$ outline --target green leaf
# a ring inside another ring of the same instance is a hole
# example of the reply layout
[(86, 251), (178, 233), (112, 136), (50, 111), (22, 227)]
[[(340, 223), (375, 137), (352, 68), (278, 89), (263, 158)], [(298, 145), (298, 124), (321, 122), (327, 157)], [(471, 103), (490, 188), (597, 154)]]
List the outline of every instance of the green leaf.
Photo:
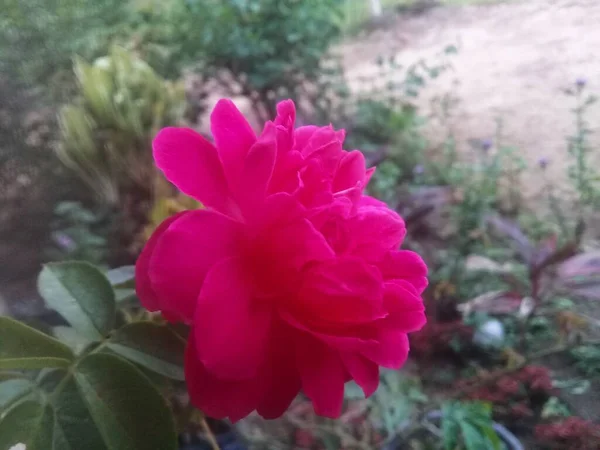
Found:
[(53, 338), (20, 322), (7, 317), (0, 317), (0, 369), (35, 369), (47, 367), (67, 367), (74, 358), (72, 351), (65, 345)]
[(107, 450), (105, 443), (80, 394), (71, 372), (59, 371), (53, 371), (45, 376), (40, 382), (40, 386), (47, 390), (49, 395), (47, 396), (52, 415), (51, 440), (46, 448), (54, 450)]
[(17, 405), (9, 410), (2, 418), (0, 422), (0, 449), (9, 449), (20, 442), (26, 445), (27, 450), (54, 450), (52, 447), (52, 411), (47, 407), (33, 401), (28, 401)]
[(57, 326), (53, 327), (52, 331), (55, 337), (68, 346), (77, 354), (78, 354), (90, 344), (93, 342), (91, 341), (80, 334), (74, 328), (66, 326)]
[(148, 449), (175, 450), (177, 441), (173, 417), (164, 399), (141, 372), (131, 364), (119, 357), (104, 353), (95, 353), (85, 356), (77, 365), (74, 373), (78, 389), (86, 404), (109, 450), (143, 450)]
[(459, 425), (456, 419), (457, 408), (456, 403), (449, 402), (444, 404), (442, 407), (442, 431), (444, 447), (447, 450), (455, 450), (458, 444), (460, 429)]
[(106, 276), (110, 283), (114, 287), (132, 287), (135, 275), (135, 266), (130, 265), (128, 266), (124, 266), (112, 269), (106, 272)]
[(183, 365), (185, 346), (184, 340), (175, 333), (165, 326), (149, 322), (136, 322), (125, 326), (115, 332), (108, 342), (107, 347), (111, 350), (131, 361), (136, 363), (150, 370), (172, 379), (184, 381), (184, 375)]
[(26, 399), (36, 386), (29, 380), (24, 378), (17, 378), (15, 379), (7, 380), (0, 383), (0, 417), (2, 412), (20, 401)]
[(137, 299), (136, 298), (136, 293), (135, 289), (125, 288), (116, 288), (114, 289), (115, 295), (115, 299), (117, 303), (121, 305), (122, 304), (131, 300)]
[(484, 435), (479, 428), (472, 424), (466, 421), (460, 421), (460, 427), (464, 443), (466, 450), (480, 450), (490, 448), (486, 444), (486, 439)]
[(113, 329), (115, 321), (115, 299), (113, 290), (108, 280), (100, 271), (90, 264), (81, 262), (66, 262), (62, 263), (52, 263), (45, 266), (38, 279), (38, 287), (42, 296), (50, 306), (62, 315), (71, 325), (85, 336), (94, 340), (99, 340)]

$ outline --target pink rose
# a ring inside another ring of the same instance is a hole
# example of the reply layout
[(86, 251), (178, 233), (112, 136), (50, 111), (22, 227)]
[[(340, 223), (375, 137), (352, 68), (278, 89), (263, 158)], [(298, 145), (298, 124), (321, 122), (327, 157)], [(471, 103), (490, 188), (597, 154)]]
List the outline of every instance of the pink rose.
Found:
[(185, 365), (187, 384), (193, 404), (211, 417), (238, 420), (255, 410), (267, 419), (281, 416), (301, 389), (310, 398), (318, 414), (335, 418), (341, 412), (345, 382), (353, 380), (370, 396), (379, 383), (379, 366), (396, 369), (404, 364), (409, 350), (407, 333), (420, 329), (426, 322), (421, 294), (427, 284), (425, 264), (416, 253), (398, 249), (406, 232), (402, 218), (383, 203), (362, 193), (373, 170), (367, 170), (362, 153), (342, 150), (344, 132), (328, 127), (307, 126), (294, 129), (295, 109), (292, 101), (279, 103), (276, 121), (267, 123), (258, 138), (231, 101), (221, 99), (210, 116), (214, 145), (190, 129), (166, 128), (154, 140), (154, 155), (157, 165), (180, 190), (203, 203), (207, 209), (181, 212), (162, 223), (147, 243), (136, 265), (137, 292), (143, 305), (150, 311), (161, 311), (168, 320), (185, 322), (191, 326)]

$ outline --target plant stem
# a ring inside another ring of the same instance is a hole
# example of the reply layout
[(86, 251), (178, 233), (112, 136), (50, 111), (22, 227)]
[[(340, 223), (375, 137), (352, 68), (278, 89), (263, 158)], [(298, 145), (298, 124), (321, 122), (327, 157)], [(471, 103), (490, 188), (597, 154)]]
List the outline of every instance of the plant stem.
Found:
[(200, 424), (201, 426), (206, 438), (210, 445), (212, 450), (221, 450), (217, 441), (204, 416), (201, 417)]

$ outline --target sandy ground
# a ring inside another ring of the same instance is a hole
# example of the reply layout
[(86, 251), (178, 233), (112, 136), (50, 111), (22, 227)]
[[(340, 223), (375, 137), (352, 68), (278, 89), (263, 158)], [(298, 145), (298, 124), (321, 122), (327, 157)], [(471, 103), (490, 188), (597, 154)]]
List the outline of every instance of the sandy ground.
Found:
[[(460, 50), (449, 60), (454, 70), (447, 72), (425, 88), (416, 103), (424, 114), (431, 113), (431, 99), (451, 92), (459, 101), (453, 112), (452, 124), (463, 150), (469, 149), (468, 140), (472, 138), (483, 139), (494, 136), (497, 116), (502, 118), (506, 143), (518, 147), (530, 165), (536, 167), (539, 157), (549, 157), (552, 163), (547, 170), (550, 179), (564, 183), (567, 158), (565, 138), (573, 132), (573, 118), (569, 110), (574, 106), (574, 99), (565, 95), (562, 90), (573, 85), (576, 79), (582, 77), (587, 80), (589, 93), (600, 93), (600, 58), (597, 53), (600, 46), (600, 0), (513, 0), (499, 4), (446, 7), (436, 7), (418, 15), (399, 17), (367, 35), (358, 36), (340, 48), (353, 90), (362, 90), (360, 79), (377, 71), (375, 60), (377, 56), (396, 54), (400, 63), (409, 64), (422, 59), (434, 62), (446, 45), (455, 44)], [(528, 172), (523, 188), (529, 198), (536, 198), (543, 186), (540, 171)], [(426, 128), (428, 138), (434, 143), (442, 138), (441, 127), (432, 121)], [(595, 129), (600, 121), (600, 103), (591, 107), (589, 114), (590, 128)], [(596, 149), (600, 149), (600, 133), (594, 133), (590, 139)]]

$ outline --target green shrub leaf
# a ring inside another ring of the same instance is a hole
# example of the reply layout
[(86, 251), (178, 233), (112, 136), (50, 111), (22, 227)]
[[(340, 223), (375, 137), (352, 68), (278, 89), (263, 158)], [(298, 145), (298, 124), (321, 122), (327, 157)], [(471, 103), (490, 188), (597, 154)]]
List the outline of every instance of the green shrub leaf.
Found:
[(0, 369), (36, 369), (48, 367), (67, 367), (75, 357), (69, 347), (57, 340), (43, 333), (24, 324), (7, 317), (0, 317)]
[(137, 322), (125, 326), (115, 332), (108, 342), (107, 347), (125, 358), (161, 375), (177, 380), (184, 380), (183, 361), (184, 357), (185, 343), (183, 339), (167, 327), (149, 322)]
[(39, 276), (38, 283), (39, 291), (50, 307), (58, 312), (77, 330), (85, 336), (94, 340), (99, 340), (113, 329), (115, 321), (115, 299), (113, 290), (108, 280), (100, 271), (90, 264), (81, 262), (66, 262), (62, 263), (54, 263), (46, 265)]
[(106, 272), (106, 276), (109, 281), (113, 287), (133, 287), (133, 283), (135, 274), (135, 266), (130, 265), (128, 266), (123, 266), (110, 270)]
[(107, 447), (112, 450), (176, 449), (176, 433), (173, 418), (165, 400), (142, 373), (131, 364), (117, 356), (104, 353), (94, 353), (83, 358), (77, 365), (74, 373), (77, 386)]
[(28, 401), (17, 405), (9, 410), (2, 418), (0, 422), (0, 449), (9, 449), (20, 442), (26, 445), (27, 450), (54, 450), (52, 435), (52, 412), (50, 408), (33, 401)]
[(30, 380), (22, 378), (16, 378), (0, 382), (0, 417), (5, 409), (7, 409), (17, 403), (21, 400), (27, 398), (34, 388), (35, 386)]

